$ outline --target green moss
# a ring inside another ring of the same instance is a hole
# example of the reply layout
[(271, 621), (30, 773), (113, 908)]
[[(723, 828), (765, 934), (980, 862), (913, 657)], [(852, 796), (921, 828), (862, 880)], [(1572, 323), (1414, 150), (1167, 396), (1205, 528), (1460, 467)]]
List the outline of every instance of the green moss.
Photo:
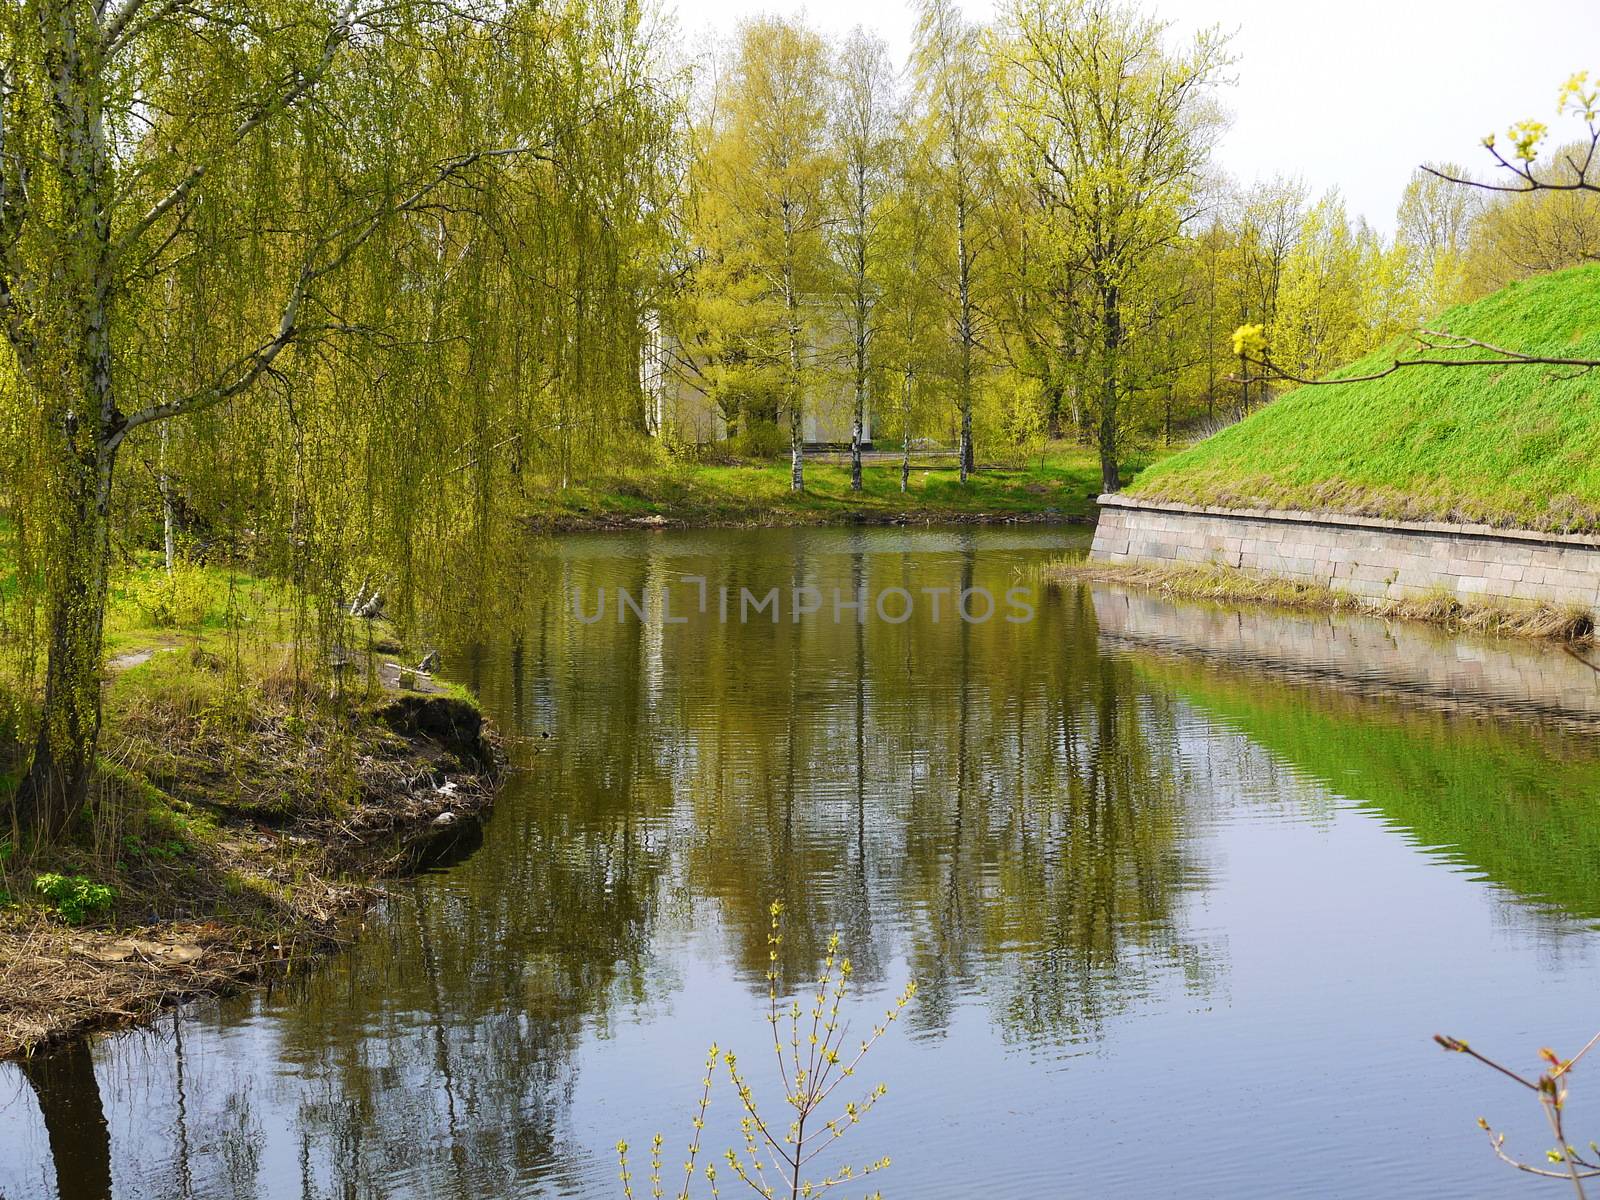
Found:
[[(1450, 520), (1568, 532), (1600, 530), (1600, 374), (1531, 365), (1502, 368), (1415, 366), (1374, 381), (1296, 389), (1242, 422), (1141, 472), (1129, 491), (1134, 495), (1185, 503), (1318, 509), (1396, 518)], [(1523, 281), (1439, 317), (1436, 327), (1520, 351), (1567, 357), (1600, 358), (1600, 265), (1590, 265)], [(1336, 372), (1335, 376), (1369, 374), (1415, 348), (1399, 343)]]

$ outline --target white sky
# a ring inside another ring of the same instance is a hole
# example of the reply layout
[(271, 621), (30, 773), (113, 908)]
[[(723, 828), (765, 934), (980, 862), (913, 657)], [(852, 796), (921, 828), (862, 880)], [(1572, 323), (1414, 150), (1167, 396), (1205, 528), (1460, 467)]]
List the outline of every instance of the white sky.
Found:
[[(1234, 31), (1237, 84), (1223, 93), (1234, 120), (1220, 147), (1220, 166), (1245, 182), (1279, 173), (1303, 176), (1314, 194), (1339, 185), (1351, 210), (1387, 232), (1393, 228), (1395, 208), (1412, 168), (1424, 160), (1452, 159), (1482, 172), (1490, 165), (1480, 137), (1527, 116), (1550, 123), (1555, 137), (1577, 133), (1576, 123), (1554, 121), (1555, 92), (1570, 73), (1583, 67), (1600, 72), (1600, 4), (1595, 0), (1154, 0), (1155, 11), (1187, 30), (1213, 23)], [(669, 0), (692, 47), (707, 29), (726, 34), (744, 16), (763, 11), (806, 16), (815, 27), (835, 35), (859, 23), (879, 30), (903, 62), (914, 25), (910, 7), (899, 0)], [(964, 10), (977, 20), (992, 16), (994, 0), (968, 0)]]

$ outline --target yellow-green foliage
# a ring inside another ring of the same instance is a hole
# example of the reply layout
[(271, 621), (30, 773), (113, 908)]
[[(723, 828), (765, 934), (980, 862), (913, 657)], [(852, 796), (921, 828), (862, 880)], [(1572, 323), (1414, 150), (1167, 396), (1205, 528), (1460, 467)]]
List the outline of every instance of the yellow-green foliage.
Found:
[[(826, 1166), (812, 1163), (853, 1130), (887, 1093), (887, 1085), (864, 1086), (854, 1079), (859, 1065), (917, 994), (917, 984), (911, 980), (869, 1033), (850, 1043), (851, 1023), (841, 1017), (841, 1007), (852, 985), (853, 967), (836, 932), (830, 936), (813, 986), (781, 1002), (779, 980), (783, 905), (774, 901), (769, 908), (767, 981), (771, 1046), (783, 1071), (782, 1094), (790, 1114), (765, 1113), (735, 1054), (713, 1043), (708, 1050), (677, 1196), (689, 1200), (702, 1174), (712, 1197), (719, 1195), (718, 1178), (743, 1183), (762, 1196), (802, 1200), (888, 1169), (888, 1156)], [(701, 1164), (702, 1140), (715, 1081), (724, 1068), (741, 1110), (742, 1143)], [(664, 1139), (658, 1132), (651, 1141), (649, 1186), (652, 1197), (664, 1195)], [(634, 1200), (627, 1141), (616, 1143), (624, 1199)]]
[[(1531, 365), (1510, 367), (1410, 366), (1376, 381), (1299, 388), (1243, 421), (1142, 473), (1129, 491), (1147, 498), (1203, 504), (1320, 509), (1397, 518), (1452, 520), (1560, 531), (1600, 530), (1600, 373)], [(1442, 329), (1523, 352), (1566, 357), (1600, 358), (1600, 266), (1589, 265), (1527, 280), (1445, 314), (1437, 323)], [(1336, 372), (1358, 376), (1380, 369), (1408, 348), (1398, 344)]]
[[(115, 21), (90, 4), (20, 0), (0, 7), (6, 86), (0, 89), (0, 189), (6, 197), (0, 258), (9, 304), (0, 356), (0, 503), (19, 570), (2, 586), (27, 636), (3, 638), (30, 695), (42, 698), (34, 765), (15, 810), (22, 825), (54, 837), (86, 803), (96, 747), (108, 565), (174, 540), (297, 588), (307, 604), (290, 638), (321, 662), (356, 589), (400, 617), (419, 617), (485, 574), (485, 558), (515, 537), (508, 527), (525, 486), (583, 471), (646, 425), (639, 364), (663, 246), (674, 108), (649, 21), (637, 5), (610, 0), (367, 7), (258, 0), (221, 21), (206, 7), (132, 5)], [(125, 580), (140, 626), (193, 629), (211, 620), (217, 606), (202, 577), (183, 570)]]
[(215, 607), (217, 586), (215, 578), (193, 564), (179, 560), (170, 572), (163, 569), (141, 572), (128, 581), (127, 597), (144, 622), (155, 628), (186, 627), (200, 624)]

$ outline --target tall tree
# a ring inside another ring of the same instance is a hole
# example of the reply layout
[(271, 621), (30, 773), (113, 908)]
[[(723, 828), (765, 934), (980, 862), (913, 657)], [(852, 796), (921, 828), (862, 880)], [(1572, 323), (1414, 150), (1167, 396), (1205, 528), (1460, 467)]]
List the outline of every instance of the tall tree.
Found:
[[(1302, 180), (1280, 176), (1254, 185), (1239, 200), (1235, 293), (1236, 308), (1241, 322), (1256, 321), (1271, 338), (1277, 327), (1279, 299), (1287, 262), (1297, 246), (1308, 218), (1308, 189)], [(1248, 385), (1244, 384), (1240, 400), (1240, 415), (1247, 413), (1252, 403)], [(1257, 403), (1266, 403), (1270, 398), (1270, 386), (1263, 381), (1258, 390)]]
[(1359, 355), (1372, 344), (1369, 325), (1375, 309), (1377, 273), (1385, 252), (1365, 223), (1352, 224), (1336, 190), (1313, 205), (1283, 266), (1274, 322), (1268, 335), (1273, 346), (1303, 374), (1320, 374)]
[(858, 27), (845, 39), (838, 56), (836, 89), (831, 116), (838, 171), (836, 178), (838, 220), (834, 223), (834, 245), (842, 275), (849, 330), (852, 380), (851, 488), (862, 490), (861, 455), (878, 314), (886, 213), (892, 191), (895, 142), (901, 124), (897, 104), (895, 75), (884, 40)]
[(892, 392), (895, 404), (884, 415), (891, 415), (901, 443), (900, 491), (908, 491), (913, 437), (926, 420), (931, 381), (940, 371), (948, 342), (938, 326), (943, 300), (933, 270), (939, 239), (936, 183), (922, 141), (908, 133), (897, 141), (895, 173), (897, 200), (887, 209), (881, 267), (880, 328), (879, 332), (882, 366), (894, 379), (885, 389)]
[[(1414, 284), (1424, 308), (1435, 312), (1466, 297), (1463, 270), (1470, 234), (1483, 206), (1480, 194), (1452, 183), (1431, 171), (1418, 169), (1408, 182), (1397, 211), (1397, 236), (1406, 248)], [(1465, 174), (1465, 169), (1447, 162), (1436, 166), (1437, 171), (1455, 175)]]
[[(0, 10), (0, 305), (14, 386), (3, 396), (29, 559), (40, 566), (44, 669), (42, 707), (15, 809), (21, 825), (49, 836), (84, 805), (99, 732), (102, 640), (120, 452), (143, 451), (169, 422), (185, 432), (185, 466), (210, 458), (235, 473), (230, 494), (250, 498), (258, 529), (279, 528), (298, 575), (335, 601), (339, 575), (320, 554), (380, 500), (344, 484), (353, 473), (400, 502), (457, 470), (416, 471), (419, 447), (430, 458), (455, 459), (457, 445), (414, 441), (451, 352), (469, 371), (453, 394), (449, 432), (470, 431), (462, 477), (477, 486), (509, 436), (512, 372), (496, 370), (512, 290), (493, 286), (503, 244), (500, 202), (536, 194), (580, 138), (604, 125), (608, 150), (645, 128), (588, 91), (591, 77), (626, 91), (627, 54), (586, 72), (563, 109), (541, 71), (522, 73), (530, 54), (559, 61), (559, 42), (581, 14), (520, 4), (485, 6), (480, 21), (469, 4), (348, 0), (198, 0), (180, 5), (143, 0), (21, 0)], [(590, 31), (629, 26), (618, 5), (603, 2), (581, 15)], [(597, 205), (637, 211), (638, 192), (593, 192)], [(378, 462), (403, 464), (394, 486), (369, 469)], [(316, 514), (310, 504), (343, 489), (338, 504)], [(635, 365), (633, 331), (617, 341)], [(456, 326), (483, 322), (469, 341)]]
[(828, 212), (827, 102), (832, 72), (827, 47), (818, 34), (794, 22), (764, 16), (743, 23), (737, 36), (736, 60), (718, 110), (722, 125), (708, 154), (708, 168), (719, 214), (722, 251), (732, 275), (744, 281), (749, 309), (744, 319), (751, 328), (750, 346), (759, 357), (777, 358), (781, 412), (788, 420), (792, 491), (804, 489), (804, 417), (806, 394), (816, 371), (809, 325), (815, 325), (818, 293), (827, 287), (823, 234)]
[[(1531, 275), (1600, 260), (1600, 189), (1560, 186), (1581, 181), (1576, 168), (1586, 152), (1581, 143), (1558, 148), (1537, 163), (1537, 177), (1549, 185), (1529, 195), (1487, 192), (1455, 183), (1424, 168), (1422, 175), (1459, 205), (1470, 205), (1474, 214), (1463, 234), (1459, 284), (1464, 299), (1479, 296)], [(1442, 166), (1454, 176), (1460, 169)]]
[(1224, 40), (1213, 30), (1201, 31), (1178, 53), (1166, 49), (1168, 25), (1108, 0), (1017, 0), (1008, 14), (1003, 45), (1005, 91), (1019, 135), (1046, 166), (1050, 177), (1050, 204), (1060, 211), (1062, 230), (1092, 296), (1097, 338), (1098, 438), (1104, 491), (1117, 491), (1130, 300), (1145, 283), (1147, 272), (1198, 213), (1197, 187), (1220, 121), (1210, 95), (1227, 63)]
[(975, 364), (980, 310), (975, 293), (979, 260), (985, 240), (981, 212), (991, 146), (987, 75), (979, 29), (970, 23), (951, 0), (922, 0), (919, 10), (913, 59), (919, 94), (930, 133), (930, 156), (950, 223), (949, 278), (956, 354), (955, 395), (959, 423), (958, 448), (960, 480), (965, 482), (975, 466), (972, 436)]
[[(5, 6), (0, 45), (0, 306), (23, 383), (37, 401), (38, 479), (47, 497), (49, 626), (43, 715), (30, 766), (17, 798), (21, 823), (49, 834), (60, 829), (85, 799), (100, 724), (99, 672), (110, 547), (110, 503), (118, 450), (129, 433), (143, 425), (210, 408), (250, 389), (293, 342), (333, 325), (314, 294), (374, 231), (379, 214), (407, 201), (403, 196), (337, 209), (311, 230), (273, 325), (199, 388), (125, 412), (122, 364), (129, 333), (119, 310), (182, 231), (185, 211), (209, 180), (237, 169), (338, 69), (367, 56), (349, 54), (353, 42), (375, 33), (384, 17), (351, 2), (295, 14), (297, 20), (224, 3), (183, 9), (128, 0), (116, 6), (73, 0), (30, 0)], [(190, 58), (202, 38), (226, 43), (241, 59), (209, 122), (192, 106), (193, 119), (153, 137), (142, 136), (143, 104), (172, 91), (153, 75), (165, 57)], [(417, 184), (415, 194), (428, 195), (459, 168), (453, 165)]]

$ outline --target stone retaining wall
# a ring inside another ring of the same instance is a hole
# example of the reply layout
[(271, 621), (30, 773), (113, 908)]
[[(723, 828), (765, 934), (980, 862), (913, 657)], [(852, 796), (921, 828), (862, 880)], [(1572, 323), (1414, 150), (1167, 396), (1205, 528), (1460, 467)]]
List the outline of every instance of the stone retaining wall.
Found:
[(1509, 600), (1583, 606), (1600, 617), (1600, 539), (1431, 522), (1401, 523), (1360, 517), (1281, 510), (1239, 510), (1150, 502), (1119, 495), (1102, 495), (1091, 557), (1095, 561), (1165, 565), (1214, 564), (1261, 575), (1315, 584), (1372, 598), (1406, 599), (1443, 591), (1464, 601)]

